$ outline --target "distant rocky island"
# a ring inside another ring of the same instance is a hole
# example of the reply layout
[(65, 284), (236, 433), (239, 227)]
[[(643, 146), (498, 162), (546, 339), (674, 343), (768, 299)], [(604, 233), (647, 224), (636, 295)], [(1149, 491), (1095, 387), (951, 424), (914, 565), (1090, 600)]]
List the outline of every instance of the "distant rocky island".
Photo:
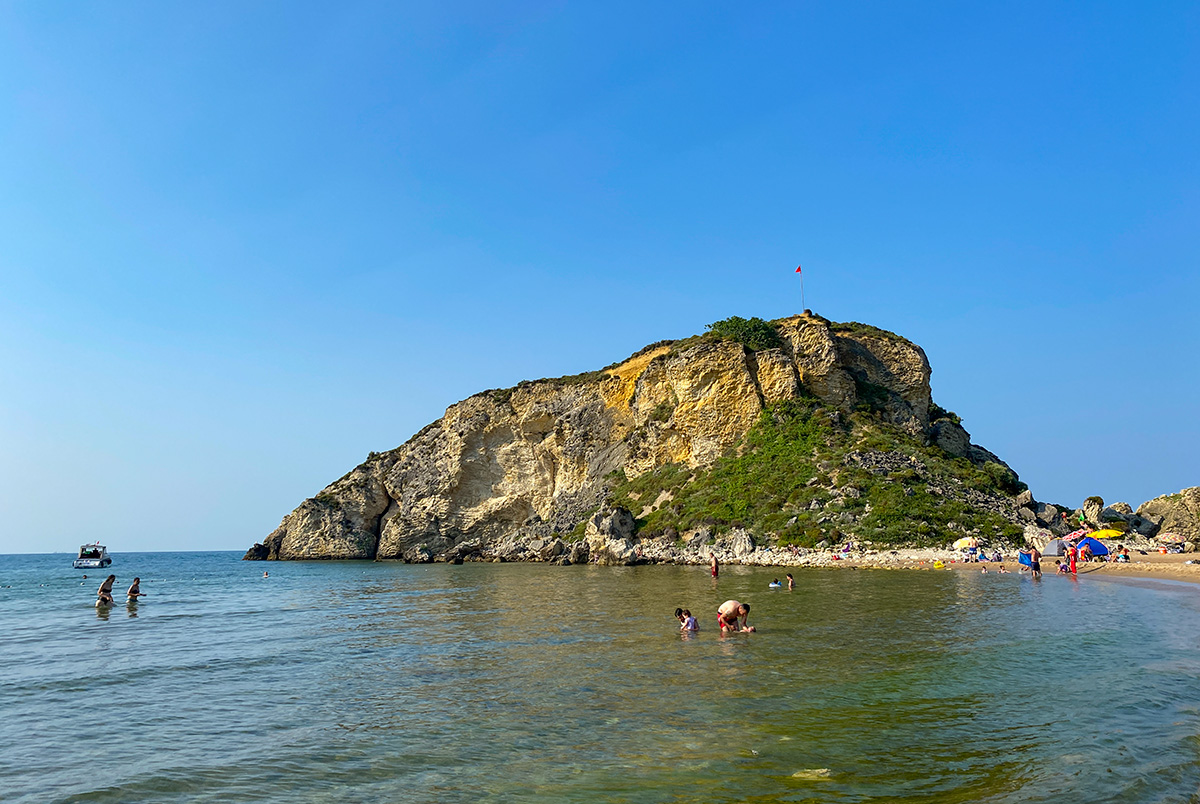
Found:
[(942, 545), (966, 535), (1005, 545), (1067, 532), (1082, 518), (1145, 538), (1170, 528), (1186, 541), (1200, 538), (1200, 487), (1154, 499), (1136, 509), (1091, 498), (1078, 510), (1037, 501), (1005, 461), (971, 441), (958, 416), (932, 402), (931, 367), (923, 350), (903, 337), (863, 323), (837, 323), (807, 312), (777, 321), (731, 318), (712, 324), (703, 335), (649, 345), (627, 359), (597, 371), (482, 392), (454, 405), (399, 448), (369, 455), (364, 462), (297, 507), (246, 559), (391, 559), (409, 561), (519, 560), (608, 564), (706, 560), (709, 552), (748, 562), (848, 541), (875, 547)]

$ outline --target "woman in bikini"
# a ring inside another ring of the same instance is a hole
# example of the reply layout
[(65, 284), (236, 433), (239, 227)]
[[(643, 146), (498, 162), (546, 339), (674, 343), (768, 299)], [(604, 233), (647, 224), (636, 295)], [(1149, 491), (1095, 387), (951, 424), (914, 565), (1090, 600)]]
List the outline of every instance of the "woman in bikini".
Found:
[(112, 590), (113, 585), (116, 579), (116, 575), (109, 575), (105, 581), (101, 585), (98, 590), (98, 596), (97, 605), (110, 605), (113, 603)]

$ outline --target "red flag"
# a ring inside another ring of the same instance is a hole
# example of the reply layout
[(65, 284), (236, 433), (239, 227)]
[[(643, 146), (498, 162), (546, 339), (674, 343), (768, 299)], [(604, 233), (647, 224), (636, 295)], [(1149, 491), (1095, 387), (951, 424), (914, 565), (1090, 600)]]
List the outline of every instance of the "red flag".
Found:
[(795, 272), (797, 273), (801, 273), (801, 266), (798, 265), (798, 266)]

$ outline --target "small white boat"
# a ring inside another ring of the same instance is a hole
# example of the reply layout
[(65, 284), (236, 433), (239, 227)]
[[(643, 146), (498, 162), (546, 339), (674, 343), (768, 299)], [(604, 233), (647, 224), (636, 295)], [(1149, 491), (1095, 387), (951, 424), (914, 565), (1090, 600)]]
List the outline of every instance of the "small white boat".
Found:
[(79, 549), (78, 557), (74, 560), (72, 567), (78, 569), (89, 569), (106, 568), (112, 564), (112, 558), (108, 555), (106, 547), (97, 543), (82, 545)]

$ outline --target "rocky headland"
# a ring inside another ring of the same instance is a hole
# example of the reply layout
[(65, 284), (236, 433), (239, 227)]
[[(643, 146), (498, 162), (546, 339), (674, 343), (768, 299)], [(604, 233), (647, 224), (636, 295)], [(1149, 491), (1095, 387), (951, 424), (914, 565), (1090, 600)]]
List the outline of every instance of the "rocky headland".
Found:
[(807, 313), (779, 320), (727, 318), (694, 338), (656, 343), (602, 370), (479, 393), (456, 404), (398, 448), (375, 454), (289, 513), (274, 532), (247, 552), (246, 559), (391, 559), (409, 561), (519, 560), (611, 564), (707, 562), (710, 551), (726, 561), (761, 564), (795, 564), (832, 561), (831, 545), (852, 542), (869, 552), (889, 555), (890, 548), (942, 546), (965, 535), (1005, 545), (1063, 534), (1083, 517), (1146, 538), (1169, 526), (1188, 538), (1200, 538), (1200, 490), (1192, 489), (1132, 507), (1090, 499), (1079, 511), (1037, 501), (1005, 461), (972, 442), (959, 417), (932, 402), (931, 369), (923, 349), (900, 336), (868, 325), (832, 321)]

